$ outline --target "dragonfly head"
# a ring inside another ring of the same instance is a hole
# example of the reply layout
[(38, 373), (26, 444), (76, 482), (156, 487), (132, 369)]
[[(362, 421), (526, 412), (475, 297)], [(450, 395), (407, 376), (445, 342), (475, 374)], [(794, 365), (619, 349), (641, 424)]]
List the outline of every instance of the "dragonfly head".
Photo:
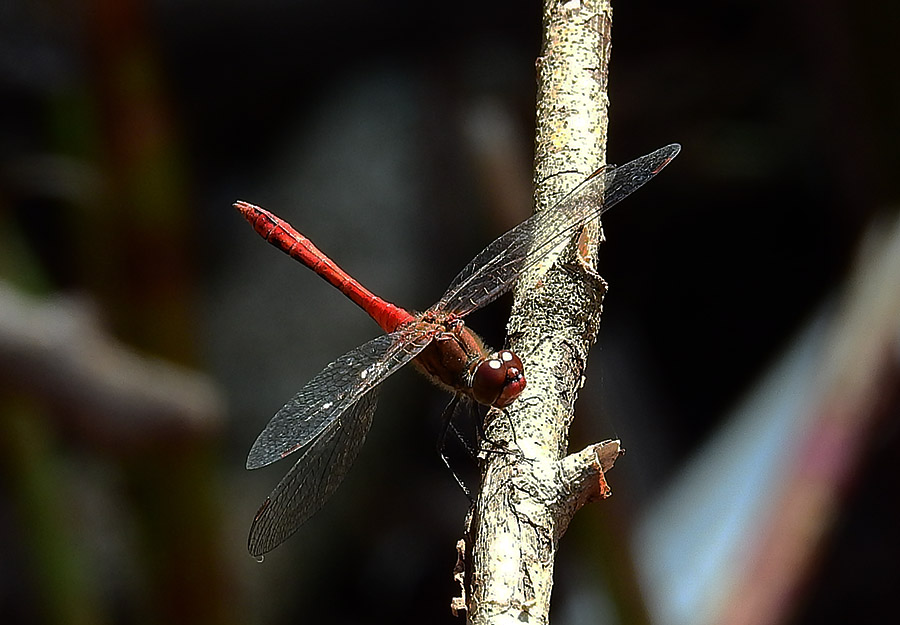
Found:
[(524, 389), (526, 384), (523, 371), (523, 365), (519, 357), (509, 350), (502, 350), (479, 362), (472, 378), (472, 389), (474, 397), (479, 403), (499, 408), (504, 408), (514, 401)]

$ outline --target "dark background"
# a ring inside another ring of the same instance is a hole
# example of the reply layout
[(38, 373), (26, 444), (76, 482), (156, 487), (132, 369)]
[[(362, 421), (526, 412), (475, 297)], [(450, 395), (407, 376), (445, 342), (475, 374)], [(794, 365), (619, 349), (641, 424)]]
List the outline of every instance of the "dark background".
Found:
[[(496, 236), (528, 215), (531, 206), (497, 200), (498, 189), (529, 197), (536, 59), (540, 45), (540, 6), (532, 1), (428, 5), (402, 2), (5, 2), (0, 11), (0, 271), (7, 282), (35, 296), (79, 295), (90, 299), (108, 331), (129, 346), (209, 373), (227, 408), (203, 435), (167, 432), (140, 446), (70, 426), (75, 406), (42, 401), (10, 383), (3, 394), (6, 444), (0, 493), (0, 609), (15, 622), (448, 622), (456, 543), (467, 505), (433, 449), (445, 396), (406, 370), (387, 381), (369, 440), (342, 490), (294, 538), (258, 564), (245, 554), (245, 535), (255, 510), (288, 466), (244, 472), (245, 451), (273, 413), (326, 363), (378, 332), (365, 316), (305, 269), (265, 245), (229, 206), (238, 197), (267, 207), (287, 219), (375, 292), (409, 309), (427, 308), (464, 263)], [(605, 216), (601, 271), (611, 286), (573, 437), (573, 447), (620, 435), (629, 452), (611, 475), (616, 497), (582, 511), (561, 546), (553, 608), (559, 621), (589, 622), (637, 599), (594, 599), (590, 606), (574, 604), (569, 582), (606, 598), (611, 565), (596, 562), (584, 545), (606, 531), (621, 548), (642, 509), (846, 276), (863, 230), (876, 214), (897, 212), (900, 123), (896, 4), (874, 2), (668, 3), (647, 0), (614, 4), (608, 161), (619, 164), (677, 140), (683, 153), (657, 180)], [(896, 612), (880, 581), (896, 578), (896, 557), (867, 561), (860, 553), (899, 554), (896, 528), (882, 522), (895, 506), (897, 432), (891, 427), (866, 463), (814, 576), (788, 616), (793, 623), (882, 622)], [(60, 527), (46, 530), (22, 512), (33, 465), (48, 473), (36, 501), (48, 500)], [(471, 324), (498, 346), (509, 301), (475, 315)], [(640, 404), (601, 418), (608, 396), (642, 396)], [(12, 414), (40, 424), (35, 435), (16, 440)]]

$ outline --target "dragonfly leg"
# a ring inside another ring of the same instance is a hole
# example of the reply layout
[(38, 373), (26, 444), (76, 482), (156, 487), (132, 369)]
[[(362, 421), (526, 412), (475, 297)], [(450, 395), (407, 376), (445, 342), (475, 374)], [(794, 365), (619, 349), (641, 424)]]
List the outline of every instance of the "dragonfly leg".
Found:
[[(490, 445), (491, 449), (481, 448), (481, 451), (487, 453), (494, 453), (513, 454), (520, 453), (511, 448), (506, 440), (498, 441), (494, 440), (487, 436), (484, 427), (483, 420), (476, 421), (479, 437)], [(504, 408), (499, 410), (506, 418), (508, 422), (512, 445), (516, 450), (518, 448), (515, 431), (510, 415), (507, 409)]]
[[(513, 447), (520, 449), (517, 442), (514, 424), (511, 416), (508, 410), (505, 407), (502, 411), (504, 415), (508, 420)], [(521, 453), (521, 450), (518, 451)]]
[(478, 418), (476, 421), (476, 428), (479, 439), (488, 443), (493, 449), (483, 451), (499, 451), (507, 446), (505, 441), (497, 441), (488, 437), (484, 427), (484, 419)]
[(437, 449), (440, 456), (445, 465), (469, 501), (474, 504), (474, 499), (469, 489), (453, 469), (448, 458), (445, 453), (445, 447), (447, 431), (452, 430), (454, 434), (470, 454), (474, 457), (474, 453), (451, 421), (455, 413), (459, 408), (461, 395), (456, 394), (443, 412), (441, 419), (441, 427), (438, 439)]

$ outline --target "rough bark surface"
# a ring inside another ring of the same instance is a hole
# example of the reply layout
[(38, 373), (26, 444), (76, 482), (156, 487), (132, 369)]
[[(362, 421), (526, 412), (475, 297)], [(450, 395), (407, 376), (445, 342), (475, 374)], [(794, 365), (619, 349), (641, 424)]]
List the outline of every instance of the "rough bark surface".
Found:
[[(595, 250), (603, 235), (599, 223), (592, 225), (556, 257), (530, 270), (519, 282), (509, 326), (510, 345), (524, 360), (528, 385), (522, 396), (503, 414), (498, 412), (486, 425), (489, 439), (505, 441), (511, 453), (487, 453), (480, 494), (473, 508), (461, 557), (467, 560), (463, 587), (468, 594), (454, 605), (466, 606), (470, 623), (547, 623), (556, 546), (575, 512), (587, 501), (610, 495), (603, 474), (620, 454), (619, 441), (605, 441), (566, 457), (568, 437), (577, 391), (582, 384), (588, 351), (598, 333), (605, 283), (595, 270)], [(546, 210), (604, 162), (608, 101), (606, 92), (612, 10), (608, 2), (592, 0), (563, 2), (546, 0), (544, 7), (544, 44), (538, 63), (538, 97), (535, 165), (536, 210)]]

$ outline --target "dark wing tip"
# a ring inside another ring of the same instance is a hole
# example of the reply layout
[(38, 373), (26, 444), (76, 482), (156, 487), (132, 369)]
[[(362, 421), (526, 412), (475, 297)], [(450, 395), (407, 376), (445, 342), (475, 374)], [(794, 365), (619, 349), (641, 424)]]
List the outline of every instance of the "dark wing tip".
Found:
[(276, 545), (265, 539), (264, 535), (257, 531), (257, 525), (262, 515), (264, 514), (271, 503), (271, 497), (267, 498), (255, 515), (248, 538), (247, 548), (250, 555), (256, 558), (260, 558), (266, 553), (272, 550)]
[(284, 456), (272, 457), (272, 454), (265, 451), (264, 446), (260, 442), (261, 435), (256, 441), (249, 452), (246, 463), (246, 468), (251, 470), (263, 467), (269, 465)]
[(677, 143), (673, 143), (663, 147), (650, 154), (649, 158), (654, 164), (651, 170), (653, 174), (657, 174), (677, 156), (681, 150), (681, 145)]

